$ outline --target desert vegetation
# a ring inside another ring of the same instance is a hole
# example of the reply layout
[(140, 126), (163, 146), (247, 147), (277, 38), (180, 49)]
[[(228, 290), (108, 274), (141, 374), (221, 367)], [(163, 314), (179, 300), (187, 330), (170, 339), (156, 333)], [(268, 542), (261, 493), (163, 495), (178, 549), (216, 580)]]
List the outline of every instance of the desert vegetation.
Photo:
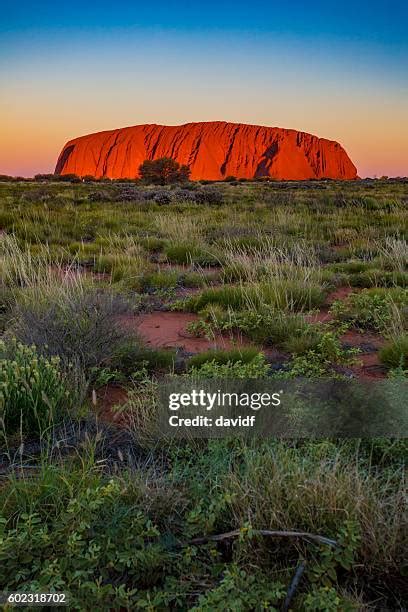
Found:
[(158, 391), (162, 377), (360, 379), (367, 383), (408, 377), (408, 270), (407, 221), (408, 185), (405, 181), (299, 182), (239, 181), (231, 177), (220, 183), (156, 180), (160, 185), (129, 181), (57, 180), (39, 176), (36, 181), (1, 181), (0, 193), (0, 590), (67, 591), (72, 609), (219, 610), (402, 610), (407, 604), (406, 579), (407, 518), (405, 468), (407, 445), (404, 439), (367, 439), (157, 440), (153, 433)]

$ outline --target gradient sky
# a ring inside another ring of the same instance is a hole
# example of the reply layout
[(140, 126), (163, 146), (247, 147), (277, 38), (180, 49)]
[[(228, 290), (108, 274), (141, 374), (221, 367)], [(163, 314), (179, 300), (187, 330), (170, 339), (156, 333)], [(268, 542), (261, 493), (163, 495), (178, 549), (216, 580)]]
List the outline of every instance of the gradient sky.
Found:
[(333, 2), (329, 0), (299, 1), (195, 2), (178, 1), (134, 2), (91, 2), (72, 0), (66, 3), (3, 0), (0, 30), (0, 173), (30, 176), (38, 172), (52, 172), (60, 150), (67, 140), (85, 133), (144, 123), (178, 124), (193, 121), (222, 120), (298, 129), (341, 142), (357, 166), (360, 176), (408, 176), (408, 3), (400, 1)]

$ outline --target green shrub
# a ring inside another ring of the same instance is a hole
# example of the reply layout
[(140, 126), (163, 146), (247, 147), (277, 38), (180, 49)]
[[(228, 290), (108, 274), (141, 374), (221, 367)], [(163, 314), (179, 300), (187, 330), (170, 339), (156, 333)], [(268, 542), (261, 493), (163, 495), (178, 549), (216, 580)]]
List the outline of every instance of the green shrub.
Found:
[(295, 329), (288, 327), (287, 332), (287, 337), (280, 343), (284, 351), (295, 355), (299, 355), (315, 349), (318, 345), (323, 332), (317, 325), (311, 325), (303, 322), (303, 324), (299, 324)]
[(390, 342), (380, 349), (379, 355), (381, 362), (390, 368), (401, 368), (407, 371), (408, 367), (408, 335), (403, 335), (394, 339)]
[(4, 427), (7, 434), (12, 434), (20, 430), (25, 434), (41, 433), (47, 428), (58, 422), (67, 411), (71, 404), (72, 397), (65, 378), (60, 369), (60, 361), (58, 357), (45, 358), (38, 354), (34, 346), (26, 346), (12, 339), (7, 344), (0, 340), (0, 416), (4, 423)]
[(262, 353), (258, 353), (254, 358), (247, 362), (240, 360), (223, 362), (219, 363), (214, 359), (211, 361), (205, 361), (202, 365), (190, 367), (188, 374), (193, 377), (208, 378), (232, 378), (243, 379), (247, 378), (252, 379), (263, 378), (267, 376), (270, 370), (270, 367)]
[(352, 294), (344, 301), (335, 301), (332, 306), (331, 311), (338, 320), (347, 321), (357, 328), (366, 329), (371, 329), (380, 332), (384, 332), (389, 327), (394, 315), (394, 308), (403, 307), (408, 305), (408, 291), (403, 289), (395, 288), (393, 289), (377, 289), (365, 290), (357, 294)]
[(336, 272), (343, 273), (354, 274), (363, 273), (372, 268), (374, 263), (365, 261), (353, 260), (355, 261), (344, 262), (336, 264), (331, 266), (331, 269)]
[(356, 605), (346, 601), (337, 591), (333, 586), (325, 586), (318, 588), (314, 588), (311, 592), (307, 594), (303, 601), (303, 610), (306, 612), (352, 612), (357, 610)]
[(162, 239), (154, 236), (150, 236), (143, 238), (140, 240), (140, 244), (148, 251), (153, 253), (161, 251), (164, 247), (166, 242)]
[(315, 344), (314, 348), (308, 350), (302, 355), (295, 356), (289, 366), (288, 374), (290, 378), (297, 377), (318, 378), (333, 374), (335, 366), (344, 366), (354, 364), (355, 358), (359, 351), (358, 349), (346, 349), (342, 348), (339, 338), (340, 330), (336, 333), (328, 331), (322, 333), (319, 341)]
[(199, 253), (199, 249), (194, 245), (169, 245), (165, 250), (165, 255), (167, 259), (170, 263), (179, 264), (190, 264), (193, 260), (195, 256)]
[(256, 572), (246, 570), (237, 565), (232, 565), (225, 572), (221, 580), (217, 586), (199, 597), (197, 605), (191, 608), (191, 612), (216, 612), (226, 611), (243, 612), (247, 610), (277, 610), (286, 593), (284, 584), (278, 581), (272, 582), (269, 577), (260, 571)]
[(202, 311), (205, 307), (211, 304), (216, 304), (226, 309), (230, 308), (240, 310), (245, 304), (246, 299), (243, 287), (227, 286), (223, 286), (219, 288), (208, 288), (198, 295), (190, 298), (186, 304), (186, 308), (187, 308), (194, 312)]
[[(48, 496), (52, 494), (53, 487), (59, 484), (60, 494), (66, 504), (58, 509), (54, 506), (52, 514), (42, 508), (37, 512), (30, 510), (18, 513), (14, 520), (9, 520), (9, 515), (1, 518), (0, 558), (3, 562), (0, 571), (0, 582), (7, 590), (50, 591), (65, 591), (69, 593), (71, 609), (84, 609), (135, 608), (136, 604), (142, 601), (146, 589), (152, 589), (166, 577), (169, 554), (160, 542), (160, 533), (157, 527), (135, 502), (135, 496), (127, 492), (118, 480), (89, 482), (87, 488), (77, 482), (69, 495), (61, 473), (59, 481), (54, 478), (48, 485)], [(73, 482), (66, 474), (67, 484)]]
[(325, 292), (320, 285), (310, 282), (295, 281), (284, 279), (278, 279), (274, 282), (266, 284), (262, 284), (260, 288), (263, 302), (278, 309), (297, 311), (307, 311), (322, 305), (325, 299)]

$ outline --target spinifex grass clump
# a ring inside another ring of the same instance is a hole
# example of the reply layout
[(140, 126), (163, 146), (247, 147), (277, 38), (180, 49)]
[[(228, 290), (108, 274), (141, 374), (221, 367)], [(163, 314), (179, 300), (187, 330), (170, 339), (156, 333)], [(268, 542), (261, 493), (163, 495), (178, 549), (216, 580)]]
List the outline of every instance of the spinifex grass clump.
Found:
[(186, 307), (197, 313), (210, 304), (216, 304), (226, 309), (243, 310), (247, 309), (259, 311), (267, 307), (278, 310), (297, 311), (308, 311), (322, 304), (325, 298), (325, 293), (320, 286), (314, 283), (303, 283), (281, 278), (267, 282), (236, 286), (224, 285), (218, 288), (209, 288), (203, 291), (200, 295), (194, 296), (187, 302)]
[(259, 354), (259, 349), (255, 347), (243, 347), (229, 350), (210, 350), (196, 355), (190, 358), (188, 362), (188, 367), (193, 368), (199, 368), (206, 363), (212, 362), (218, 364), (234, 363), (239, 362), (246, 364), (252, 362)]
[(12, 339), (7, 344), (0, 340), (0, 417), (7, 435), (20, 431), (24, 434), (33, 435), (43, 432), (57, 423), (72, 405), (72, 391), (69, 387), (66, 376), (62, 372), (60, 365), (60, 359), (56, 357), (46, 358), (38, 354), (35, 347), (21, 344)]
[(408, 334), (406, 333), (393, 338), (380, 351), (379, 356), (381, 361), (387, 366), (395, 369), (399, 368), (403, 371), (408, 371)]

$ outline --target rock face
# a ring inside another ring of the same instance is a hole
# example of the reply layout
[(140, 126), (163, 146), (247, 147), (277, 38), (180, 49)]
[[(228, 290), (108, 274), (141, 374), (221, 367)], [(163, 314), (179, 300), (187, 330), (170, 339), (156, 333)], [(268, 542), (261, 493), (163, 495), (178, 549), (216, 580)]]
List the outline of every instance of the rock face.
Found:
[(297, 180), (317, 178), (353, 179), (357, 177), (356, 168), (341, 145), (334, 141), (323, 139), (306, 133), (288, 129), (222, 122), (202, 122), (173, 126), (148, 124), (95, 133), (73, 139), (65, 145), (57, 161), (55, 174), (75, 173), (80, 176), (91, 175), (96, 177), (123, 178), (133, 178), (138, 176), (138, 169), (143, 160), (169, 157), (190, 166), (192, 180), (204, 179), (221, 180), (230, 175), (240, 178), (249, 178), (267, 176), (283, 180)]

